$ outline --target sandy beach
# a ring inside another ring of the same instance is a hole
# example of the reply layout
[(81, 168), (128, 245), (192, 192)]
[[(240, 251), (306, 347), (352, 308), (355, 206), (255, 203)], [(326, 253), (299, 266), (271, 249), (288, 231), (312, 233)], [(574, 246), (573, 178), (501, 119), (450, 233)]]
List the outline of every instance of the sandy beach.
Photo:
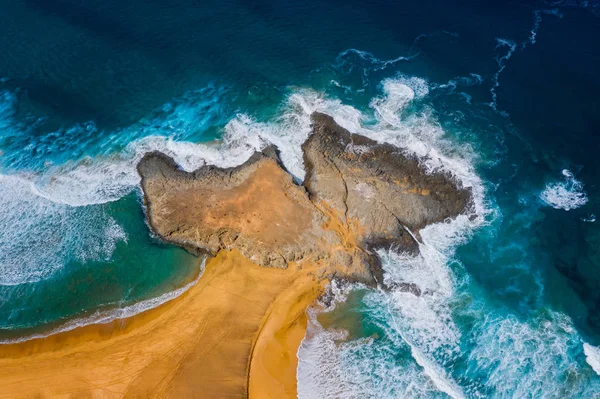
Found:
[(205, 272), (196, 285), (180, 297), (159, 307), (129, 318), (104, 325), (92, 325), (48, 337), (0, 347), (0, 398), (30, 398), (35, 397), (76, 398), (241, 397), (296, 397), (297, 350), (306, 330), (305, 309), (319, 296), (325, 283), (314, 277), (320, 266), (302, 267), (292, 265), (286, 270), (256, 266), (234, 251), (221, 251), (218, 256), (207, 261)]

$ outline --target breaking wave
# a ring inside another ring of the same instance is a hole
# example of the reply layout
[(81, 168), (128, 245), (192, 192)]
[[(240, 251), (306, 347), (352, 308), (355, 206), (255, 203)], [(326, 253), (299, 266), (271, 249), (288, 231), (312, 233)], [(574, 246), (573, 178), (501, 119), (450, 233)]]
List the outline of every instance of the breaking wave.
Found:
[(545, 398), (568, 397), (596, 397), (600, 392), (600, 383), (581, 367), (579, 360), (582, 348), (581, 339), (568, 316), (557, 312), (546, 311), (525, 321), (514, 316), (493, 312), (487, 315), (474, 327), (473, 350), (468, 357), (472, 365), (470, 371), (478, 374), (484, 389), (481, 393), (485, 396), (502, 397), (528, 397)]
[(11, 175), (0, 175), (0, 257), (0, 285), (13, 285), (29, 283), (49, 278), (68, 262), (73, 261), (84, 263), (95, 260), (108, 260), (112, 255), (118, 242), (127, 241), (127, 236), (124, 230), (113, 218), (97, 207), (88, 207), (76, 208), (48, 200), (39, 194), (34, 184), (28, 179)]
[(123, 306), (118, 303), (106, 304), (106, 310), (100, 310), (87, 317), (73, 319), (43, 334), (36, 334), (14, 339), (4, 340), (0, 340), (0, 344), (12, 344), (45, 337), (73, 330), (79, 327), (90, 325), (102, 324), (106, 324), (116, 320), (128, 318), (138, 314), (158, 307), (177, 298), (187, 291), (198, 282), (204, 271), (205, 260), (203, 260), (200, 266), (199, 273), (195, 279), (181, 288), (163, 294), (153, 298), (140, 301), (131, 305)]
[(547, 184), (545, 188), (540, 195), (540, 199), (546, 204), (556, 209), (560, 209), (568, 211), (579, 208), (587, 203), (588, 199), (583, 187), (583, 183), (575, 178), (572, 172), (566, 169), (562, 170), (563, 182), (555, 182)]
[(584, 353), (586, 357), (586, 361), (592, 368), (596, 374), (600, 376), (600, 348), (591, 345), (587, 343), (583, 344)]

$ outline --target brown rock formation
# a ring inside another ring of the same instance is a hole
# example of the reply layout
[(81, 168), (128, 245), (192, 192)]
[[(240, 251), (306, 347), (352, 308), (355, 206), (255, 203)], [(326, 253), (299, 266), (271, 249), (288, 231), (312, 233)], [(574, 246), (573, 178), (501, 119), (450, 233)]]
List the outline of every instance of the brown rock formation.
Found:
[(257, 153), (242, 165), (233, 168), (223, 169), (212, 166), (205, 166), (192, 173), (182, 172), (170, 157), (157, 152), (148, 154), (139, 162), (138, 169), (141, 176), (148, 217), (151, 227), (162, 238), (191, 250), (205, 252), (213, 256), (221, 249), (237, 249), (249, 259), (261, 265), (285, 268), (288, 263), (308, 257), (316, 260), (327, 256), (329, 244), (338, 243), (336, 235), (321, 228), (327, 219), (312, 205), (304, 188), (294, 184), (292, 177), (282, 168), (278, 155), (274, 147), (269, 147), (261, 153)]
[(427, 174), (416, 160), (403, 155), (400, 150), (388, 144), (379, 144), (363, 136), (350, 133), (338, 125), (327, 115), (315, 113), (313, 117), (313, 133), (302, 146), (307, 172), (303, 187), (296, 185), (281, 163), (276, 149), (270, 146), (238, 167), (224, 169), (207, 165), (190, 174), (179, 169), (172, 159), (160, 153), (148, 153), (137, 166), (141, 177), (149, 222), (154, 231), (164, 239), (192, 250), (215, 255), (220, 249), (237, 249), (247, 258), (260, 265), (284, 268), (291, 262), (329, 260), (338, 275), (370, 284), (383, 281), (377, 260), (369, 250), (373, 247), (394, 244), (399, 250), (416, 252), (418, 248), (408, 229), (414, 232), (428, 224), (456, 216), (469, 205), (470, 191), (457, 188), (456, 183), (444, 174)]
[(303, 145), (304, 160), (307, 171), (304, 183), (313, 202), (325, 202), (340, 215), (343, 222), (358, 221), (360, 227), (357, 231), (360, 246), (366, 247), (373, 245), (394, 244), (401, 250), (417, 251), (415, 244), (406, 227), (416, 234), (426, 225), (454, 217), (463, 212), (470, 202), (470, 191), (457, 188), (457, 184), (450, 177), (440, 173), (427, 174), (416, 159), (408, 157), (397, 148), (389, 144), (380, 144), (363, 136), (350, 133), (335, 123), (332, 117), (324, 114), (316, 113), (312, 115), (314, 132)]

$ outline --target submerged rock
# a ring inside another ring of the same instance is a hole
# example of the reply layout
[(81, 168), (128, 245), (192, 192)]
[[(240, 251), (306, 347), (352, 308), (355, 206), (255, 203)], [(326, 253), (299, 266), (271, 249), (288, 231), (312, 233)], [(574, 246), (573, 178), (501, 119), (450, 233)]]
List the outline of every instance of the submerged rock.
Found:
[(461, 188), (447, 175), (426, 173), (417, 160), (406, 156), (397, 148), (388, 144), (381, 144), (362, 136), (350, 133), (338, 125), (327, 115), (315, 113), (313, 117), (313, 133), (302, 146), (307, 174), (302, 186), (295, 184), (292, 177), (283, 167), (275, 147), (269, 147), (255, 154), (242, 165), (232, 168), (205, 166), (191, 173), (181, 170), (173, 160), (164, 154), (156, 152), (146, 154), (138, 165), (150, 227), (162, 238), (193, 251), (215, 255), (220, 249), (238, 249), (245, 257), (260, 265), (284, 268), (293, 262), (300, 267), (303, 262), (328, 262), (329, 275), (372, 284), (383, 282), (380, 264), (371, 249), (392, 244), (398, 251), (418, 253), (417, 231), (425, 225), (458, 216), (470, 204), (470, 191)]

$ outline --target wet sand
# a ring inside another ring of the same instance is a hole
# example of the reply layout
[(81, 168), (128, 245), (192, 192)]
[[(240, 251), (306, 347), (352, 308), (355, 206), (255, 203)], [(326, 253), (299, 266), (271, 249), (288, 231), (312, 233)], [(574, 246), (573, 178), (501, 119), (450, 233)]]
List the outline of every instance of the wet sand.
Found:
[(178, 298), (168, 303), (130, 318), (103, 325), (92, 325), (48, 337), (10, 345), (0, 345), (0, 398), (30, 398), (34, 397), (71, 398), (124, 398), (253, 397), (296, 397), (297, 349), (304, 336), (307, 323), (305, 310), (321, 293), (326, 281), (314, 277), (322, 271), (319, 265), (291, 265), (286, 270), (256, 266), (235, 251), (222, 251), (207, 262), (204, 274), (195, 286)]

